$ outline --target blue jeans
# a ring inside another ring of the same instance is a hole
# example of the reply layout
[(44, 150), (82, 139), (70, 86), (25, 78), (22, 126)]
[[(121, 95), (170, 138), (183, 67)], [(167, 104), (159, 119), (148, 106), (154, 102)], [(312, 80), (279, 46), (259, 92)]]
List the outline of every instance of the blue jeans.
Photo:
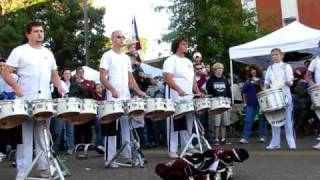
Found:
[(56, 152), (59, 151), (60, 146), (61, 144), (61, 140), (62, 130), (64, 129), (65, 134), (64, 139), (66, 144), (66, 148), (69, 150), (74, 150), (74, 128), (72, 124), (71, 123), (62, 121), (55, 118), (51, 119), (53, 120), (54, 132), (53, 131), (54, 141), (53, 148)]
[[(243, 131), (241, 135), (241, 137), (247, 140), (250, 136), (252, 132), (252, 126), (254, 122), (255, 115), (258, 113), (259, 113), (259, 106), (254, 107), (252, 106), (246, 106), (245, 112), (246, 114), (245, 118), (245, 122)], [(265, 118), (264, 119), (263, 115), (259, 114), (259, 138), (265, 138), (266, 136), (267, 130), (267, 126)]]
[(101, 130), (101, 126), (99, 118), (96, 118), (95, 120), (95, 124), (96, 138), (95, 145), (98, 146), (104, 146), (104, 144), (102, 135)]

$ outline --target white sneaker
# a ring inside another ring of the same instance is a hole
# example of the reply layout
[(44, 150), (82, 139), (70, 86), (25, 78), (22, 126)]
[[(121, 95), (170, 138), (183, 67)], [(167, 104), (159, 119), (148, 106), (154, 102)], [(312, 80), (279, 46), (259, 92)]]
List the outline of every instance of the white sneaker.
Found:
[(68, 151), (67, 149), (67, 154), (72, 156), (73, 154), (73, 150), (69, 149)]
[(168, 155), (169, 158), (175, 159), (179, 158), (178, 154), (175, 152), (169, 152)]
[(111, 168), (109, 169), (115, 168), (119, 168), (119, 165), (113, 162), (111, 163), (108, 161), (106, 161), (105, 164), (105, 168)]
[(25, 180), (25, 174), (23, 173), (17, 173), (17, 175), (15, 179), (16, 180)]
[(244, 144), (248, 144), (249, 143), (246, 139), (242, 138), (241, 138), (239, 142), (239, 143)]
[(40, 170), (39, 175), (41, 178), (49, 178), (50, 177), (50, 173), (49, 170)]
[(318, 145), (313, 146), (313, 149), (320, 150), (320, 143), (316, 144)]
[(265, 138), (260, 138), (259, 141), (261, 143), (265, 143), (266, 139), (265, 141)]
[(296, 149), (296, 145), (293, 145), (289, 146), (289, 149), (294, 150)]
[(320, 136), (317, 138), (315, 139), (318, 141), (320, 141)]
[(280, 149), (280, 146), (275, 146), (270, 144), (270, 145), (266, 147), (266, 149), (271, 150), (276, 149)]

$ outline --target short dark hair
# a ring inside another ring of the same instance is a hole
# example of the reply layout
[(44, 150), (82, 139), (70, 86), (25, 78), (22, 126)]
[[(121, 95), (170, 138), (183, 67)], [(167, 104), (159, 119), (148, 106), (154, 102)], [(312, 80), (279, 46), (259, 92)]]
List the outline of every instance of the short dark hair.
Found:
[(81, 66), (76, 68), (76, 73), (81, 70), (84, 72), (84, 70)]
[(255, 69), (253, 70), (256, 70), (256, 76), (260, 78), (262, 77), (262, 71), (259, 67), (255, 65), (251, 65), (249, 68), (248, 73), (248, 77), (251, 78), (252, 78), (251, 71), (251, 70)]
[(177, 48), (178, 49), (181, 42), (188, 42), (188, 40), (184, 37), (178, 37), (180, 38), (176, 38), (172, 43), (171, 47), (171, 51), (175, 54), (177, 52)]
[(31, 22), (27, 24), (26, 23), (25, 32), (28, 34), (32, 33), (31, 32), (33, 27), (39, 27), (39, 26), (43, 27), (43, 24), (41, 22), (35, 21), (33, 21)]

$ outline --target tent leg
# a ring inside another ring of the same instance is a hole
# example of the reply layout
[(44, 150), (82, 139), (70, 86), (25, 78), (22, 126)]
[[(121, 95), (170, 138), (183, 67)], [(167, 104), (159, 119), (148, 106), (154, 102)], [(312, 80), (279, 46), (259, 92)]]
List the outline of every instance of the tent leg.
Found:
[(231, 96), (232, 100), (231, 98), (232, 102), (231, 100), (232, 104), (234, 104), (234, 97), (233, 86), (234, 82), (233, 71), (233, 63), (231, 57), (230, 60), (230, 71), (231, 85)]

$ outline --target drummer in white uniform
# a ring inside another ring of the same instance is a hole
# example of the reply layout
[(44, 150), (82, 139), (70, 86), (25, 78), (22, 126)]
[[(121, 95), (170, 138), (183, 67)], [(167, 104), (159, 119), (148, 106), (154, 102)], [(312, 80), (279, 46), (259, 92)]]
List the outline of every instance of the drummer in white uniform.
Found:
[[(37, 99), (51, 99), (50, 84), (49, 86), (51, 80), (56, 88), (57, 87), (59, 93), (64, 95), (64, 91), (61, 85), (60, 79), (58, 75), (56, 62), (52, 52), (43, 46), (44, 38), (44, 33), (42, 24), (38, 22), (32, 22), (26, 25), (26, 36), (28, 40), (28, 43), (19, 46), (13, 49), (6, 63), (3, 74), (5, 80), (14, 90), (18, 99), (22, 99), (30, 101)], [(43, 129), (45, 126), (49, 127), (49, 119), (45, 121), (35, 121), (29, 119), (22, 124), (22, 144), (17, 145), (17, 152), (16, 156), (17, 160), (17, 174), (16, 179), (24, 179), (28, 169), (31, 165), (33, 154), (33, 141), (35, 144), (36, 154), (37, 154), (45, 150), (45, 143)], [(41, 156), (40, 160), (37, 161), (38, 169), (41, 177), (48, 178), (50, 173), (48, 160), (45, 156)], [(11, 75), (15, 70), (19, 77), (18, 82), (13, 79)]]
[[(123, 32), (118, 30), (113, 32), (111, 36), (112, 44), (112, 49), (104, 53), (101, 59), (100, 66), (100, 81), (108, 91), (107, 90), (106, 100), (111, 101), (124, 101), (130, 99), (130, 94), (129, 87), (133, 89), (137, 94), (141, 96), (145, 96), (144, 92), (140, 90), (133, 76), (132, 72), (131, 61), (129, 56), (122, 52), (122, 47), (124, 46), (125, 38)], [(106, 150), (106, 154), (105, 158), (106, 164), (110, 168), (115, 168), (119, 165), (110, 162), (116, 153), (116, 140), (117, 140), (115, 132), (116, 131), (117, 123), (115, 122), (110, 124), (113, 128), (114, 133), (110, 133), (107, 129), (107, 137), (105, 142)], [(120, 119), (121, 132), (121, 136), (122, 144), (126, 142), (130, 142), (130, 137), (128, 116), (122, 116)], [(123, 152), (123, 155), (130, 160), (131, 158), (131, 150), (129, 146), (126, 146)]]
[[(285, 119), (285, 133), (289, 149), (296, 149), (295, 137), (293, 127), (292, 111), (293, 109), (292, 98), (290, 88), (293, 84), (293, 71), (290, 65), (282, 62), (282, 53), (279, 48), (275, 48), (271, 50), (271, 54), (274, 64), (270, 65), (267, 70), (265, 78), (265, 88), (282, 88), (287, 99)], [(272, 126), (272, 138), (270, 144), (265, 148), (270, 149), (280, 149), (280, 139), (281, 127), (276, 127)]]
[[(311, 86), (315, 84), (318, 85), (320, 84), (320, 58), (318, 55), (316, 58), (312, 60), (309, 66), (305, 77), (309, 84)], [(316, 149), (320, 150), (320, 140), (319, 143), (316, 145), (312, 147), (315, 149)], [(312, 73), (314, 73), (314, 79), (313, 81)], [(320, 40), (318, 44), (318, 45), (320, 49)]]
[[(166, 83), (166, 97), (175, 100), (187, 100), (192, 101), (193, 97), (193, 93), (194, 91), (197, 95), (204, 96), (198, 88), (194, 75), (194, 69), (191, 60), (185, 57), (185, 53), (187, 52), (188, 48), (188, 43), (187, 39), (183, 38), (177, 38), (172, 42), (171, 50), (174, 54), (164, 61), (163, 70), (164, 79)], [(193, 121), (194, 117), (193, 113), (189, 113), (184, 119), (186, 120), (175, 120), (171, 117), (167, 119), (167, 137), (169, 156), (171, 158), (179, 158), (177, 153), (178, 149), (178, 136), (180, 132), (180, 136), (181, 148), (185, 146), (192, 133)], [(183, 123), (179, 124), (188, 128), (184, 130), (181, 130), (185, 128), (178, 128), (179, 125), (175, 124), (179, 121)]]

